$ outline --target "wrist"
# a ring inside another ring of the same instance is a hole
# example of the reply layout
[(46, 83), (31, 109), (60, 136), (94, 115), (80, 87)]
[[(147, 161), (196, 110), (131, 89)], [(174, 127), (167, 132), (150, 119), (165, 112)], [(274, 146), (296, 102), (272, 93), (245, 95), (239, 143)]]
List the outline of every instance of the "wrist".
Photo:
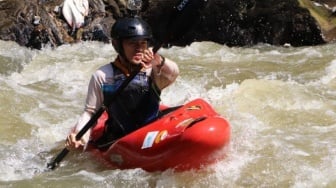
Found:
[(161, 60), (160, 62), (161, 63), (156, 66), (160, 67), (164, 66), (165, 62), (165, 57), (161, 55), (159, 55)]

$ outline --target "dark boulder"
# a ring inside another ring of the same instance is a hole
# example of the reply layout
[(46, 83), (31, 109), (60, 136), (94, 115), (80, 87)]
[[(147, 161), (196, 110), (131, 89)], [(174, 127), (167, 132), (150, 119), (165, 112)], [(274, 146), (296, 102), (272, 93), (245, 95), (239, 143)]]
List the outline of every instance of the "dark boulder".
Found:
[[(210, 41), (231, 46), (239, 46), (252, 45), (260, 43), (268, 43), (274, 45), (281, 45), (288, 44), (295, 46), (316, 45), (334, 41), (336, 37), (336, 8), (333, 0), (318, 0), (314, 1), (308, 0), (269, 0), (265, 1), (249, 0), (208, 0), (207, 6), (202, 11), (200, 16), (195, 16), (190, 19), (194, 24), (188, 32), (173, 40), (169, 41), (170, 45), (184, 46), (196, 41)], [(85, 22), (82, 27), (74, 31), (65, 20), (61, 11), (63, 0), (2, 0), (0, 4), (0, 39), (14, 41), (23, 46), (40, 49), (45, 45), (50, 45), (54, 47), (67, 43), (72, 43), (82, 40), (92, 40), (110, 43), (110, 29), (115, 20), (128, 14), (125, 0), (89, 0), (89, 14), (85, 18)], [(160, 39), (166, 30), (171, 10), (177, 1), (173, 0), (160, 1), (156, 0), (143, 0), (143, 5), (139, 14), (152, 25), (155, 38)]]
[[(195, 18), (197, 21), (193, 29), (179, 40), (172, 42), (172, 45), (185, 45), (194, 41), (212, 41), (230, 46), (239, 46), (252, 45), (260, 43), (268, 43), (274, 45), (279, 45), (290, 44), (294, 46), (315, 45), (326, 43), (322, 37), (319, 26), (306, 8), (301, 7), (297, 0), (269, 0), (265, 1), (249, 0), (210, 0), (207, 6), (202, 13), (201, 17)], [(165, 20), (164, 17), (166, 6), (154, 7), (147, 12), (146, 17), (152, 24), (160, 27), (155, 27), (157, 32), (162, 29), (160, 20)]]

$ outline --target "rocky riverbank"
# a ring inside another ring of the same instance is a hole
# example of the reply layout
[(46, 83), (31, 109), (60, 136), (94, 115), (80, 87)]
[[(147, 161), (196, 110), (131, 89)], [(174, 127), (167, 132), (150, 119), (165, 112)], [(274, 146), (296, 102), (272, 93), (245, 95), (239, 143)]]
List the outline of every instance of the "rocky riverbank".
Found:
[[(190, 31), (177, 40), (170, 41), (170, 45), (187, 45), (195, 41), (210, 41), (231, 46), (240, 46), (253, 45), (259, 43), (268, 43), (274, 45), (289, 45), (296, 46), (317, 45), (336, 41), (336, 1), (328, 0), (270, 0), (266, 1), (248, 0), (208, 0), (207, 6), (202, 11), (200, 17), (193, 18), (195, 23)], [(76, 42), (80, 40), (92, 40), (106, 42), (110, 42), (110, 28), (116, 19), (124, 16), (128, 13), (125, 0), (89, 0), (88, 14), (84, 18), (84, 23), (77, 29), (67, 22), (62, 11), (65, 0), (2, 0), (0, 4), (0, 39), (14, 41), (23, 46), (39, 49), (46, 45), (56, 47), (63, 44)], [(159, 1), (155, 0), (143, 0), (141, 10), (139, 14), (153, 26), (154, 36), (160, 39), (162, 30), (166, 28), (171, 8), (175, 5), (176, 0)], [(80, 2), (82, 0), (72, 0)]]

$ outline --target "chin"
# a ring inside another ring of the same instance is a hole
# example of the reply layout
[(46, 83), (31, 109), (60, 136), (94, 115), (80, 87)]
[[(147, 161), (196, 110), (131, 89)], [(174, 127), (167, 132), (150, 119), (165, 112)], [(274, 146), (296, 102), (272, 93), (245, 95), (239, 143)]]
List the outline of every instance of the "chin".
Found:
[(137, 65), (138, 65), (142, 62), (138, 60), (136, 60), (138, 61), (133, 60), (132, 63), (132, 64)]

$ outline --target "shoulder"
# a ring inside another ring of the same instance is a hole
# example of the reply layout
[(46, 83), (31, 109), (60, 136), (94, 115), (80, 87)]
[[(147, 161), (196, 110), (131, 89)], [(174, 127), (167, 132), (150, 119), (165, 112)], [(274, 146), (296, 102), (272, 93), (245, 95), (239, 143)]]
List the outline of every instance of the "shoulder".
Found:
[(94, 74), (100, 75), (104, 75), (113, 74), (113, 69), (111, 63), (107, 63), (109, 64), (106, 64), (98, 68)]
[(93, 75), (93, 78), (97, 80), (99, 80), (99, 82), (104, 83), (108, 80), (112, 79), (113, 77), (113, 73), (114, 75), (112, 66), (109, 62), (108, 64), (106, 64), (98, 68)]

